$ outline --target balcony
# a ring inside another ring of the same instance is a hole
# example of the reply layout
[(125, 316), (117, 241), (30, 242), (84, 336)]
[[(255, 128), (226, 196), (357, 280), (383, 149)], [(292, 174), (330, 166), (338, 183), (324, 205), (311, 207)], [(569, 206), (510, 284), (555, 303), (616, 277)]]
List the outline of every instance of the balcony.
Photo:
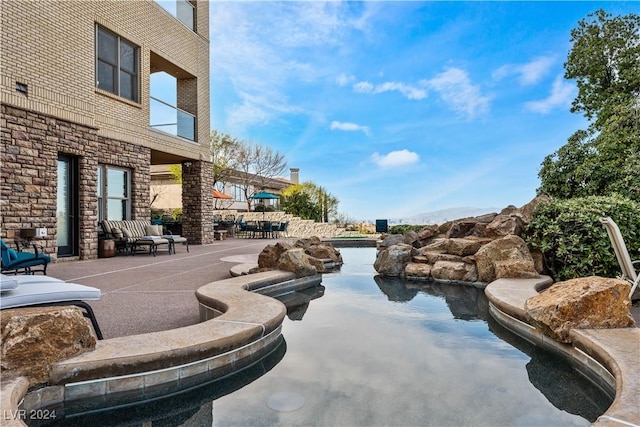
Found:
[(154, 97), (150, 97), (150, 127), (157, 130), (176, 136), (195, 141), (196, 117), (191, 114)]
[(190, 30), (195, 31), (195, 9), (194, 5), (187, 1), (183, 0), (155, 0), (155, 2), (190, 29)]

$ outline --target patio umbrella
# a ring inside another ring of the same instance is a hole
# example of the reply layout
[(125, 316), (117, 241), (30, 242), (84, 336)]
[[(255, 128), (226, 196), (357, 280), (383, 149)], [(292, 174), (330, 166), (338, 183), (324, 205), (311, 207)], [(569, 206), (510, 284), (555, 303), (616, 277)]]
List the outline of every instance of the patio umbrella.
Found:
[(232, 196), (226, 194), (214, 189), (213, 192), (213, 197), (217, 199), (232, 199)]
[[(261, 191), (251, 196), (250, 198), (255, 199), (265, 200), (266, 199), (279, 199), (279, 196), (275, 194), (269, 192), (263, 191)], [(263, 220), (264, 218), (265, 212), (263, 209)]]
[(250, 197), (253, 199), (277, 199), (280, 197), (277, 195), (269, 192), (263, 191), (261, 191)]

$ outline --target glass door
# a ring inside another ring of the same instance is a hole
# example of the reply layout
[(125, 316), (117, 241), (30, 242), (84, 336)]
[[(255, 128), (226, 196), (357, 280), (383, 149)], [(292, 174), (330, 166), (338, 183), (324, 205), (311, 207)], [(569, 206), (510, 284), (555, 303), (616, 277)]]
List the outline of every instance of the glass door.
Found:
[(58, 158), (57, 174), (58, 178), (57, 183), (57, 253), (59, 257), (78, 255), (78, 236), (79, 232), (78, 203), (78, 190), (77, 186), (78, 178), (78, 165), (77, 158), (63, 155), (59, 155)]

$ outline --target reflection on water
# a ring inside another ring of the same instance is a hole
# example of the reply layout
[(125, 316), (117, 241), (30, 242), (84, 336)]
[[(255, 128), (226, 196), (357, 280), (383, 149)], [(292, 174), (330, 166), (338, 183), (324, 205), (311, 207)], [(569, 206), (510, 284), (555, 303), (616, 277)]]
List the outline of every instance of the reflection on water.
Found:
[[(342, 248), (345, 263), (339, 272), (323, 275), (323, 286), (282, 297), (289, 308), (282, 332), (287, 341), (259, 363), (225, 380), (143, 407), (133, 407), (111, 412), (77, 425), (103, 425), (104, 419), (117, 420), (112, 425), (254, 426), (301, 425), (337, 426), (435, 426), (450, 425), (487, 426), (584, 426), (595, 420), (611, 403), (611, 399), (572, 369), (570, 365), (505, 330), (488, 315), (488, 303), (482, 290), (466, 286), (383, 278), (376, 275), (372, 267), (376, 249)], [(269, 408), (274, 397), (295, 396), (297, 402), (278, 402), (295, 410), (282, 411)]]

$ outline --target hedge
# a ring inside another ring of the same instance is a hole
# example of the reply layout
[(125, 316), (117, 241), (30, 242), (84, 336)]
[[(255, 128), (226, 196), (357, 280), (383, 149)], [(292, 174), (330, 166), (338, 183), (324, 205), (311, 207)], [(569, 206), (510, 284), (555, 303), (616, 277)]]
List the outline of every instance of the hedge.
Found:
[(538, 205), (533, 214), (533, 219), (529, 224), (523, 236), (531, 248), (541, 250), (545, 265), (554, 280), (563, 280), (594, 275), (606, 277), (617, 277), (620, 273), (620, 268), (604, 226), (599, 221), (599, 217), (608, 216), (615, 221), (620, 229), (632, 259), (640, 259), (640, 204), (619, 195), (611, 196), (592, 196), (562, 200), (558, 199)]

